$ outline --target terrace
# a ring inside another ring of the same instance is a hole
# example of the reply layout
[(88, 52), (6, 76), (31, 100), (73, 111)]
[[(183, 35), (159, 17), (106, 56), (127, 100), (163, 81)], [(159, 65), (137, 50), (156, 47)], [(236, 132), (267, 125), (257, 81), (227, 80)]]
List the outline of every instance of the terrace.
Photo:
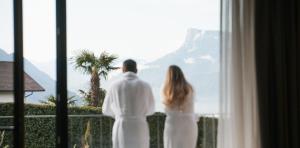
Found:
[[(69, 137), (68, 144), (74, 148), (88, 147), (93, 148), (112, 148), (111, 133), (114, 120), (112, 118), (98, 114), (86, 114), (80, 115), (68, 115), (69, 125)], [(55, 147), (55, 115), (25, 115), (25, 143), (26, 147)], [(200, 114), (198, 124), (198, 135), (197, 148), (216, 148), (217, 128), (217, 114)], [(156, 114), (147, 118), (149, 124), (150, 130), (150, 148), (163, 148), (163, 134), (165, 115), (161, 113), (156, 113)], [(5, 127), (1, 132), (0, 145), (12, 147), (12, 133), (10, 129), (11, 127)], [(0, 116), (0, 120), (1, 126), (6, 125), (12, 125), (13, 116)]]

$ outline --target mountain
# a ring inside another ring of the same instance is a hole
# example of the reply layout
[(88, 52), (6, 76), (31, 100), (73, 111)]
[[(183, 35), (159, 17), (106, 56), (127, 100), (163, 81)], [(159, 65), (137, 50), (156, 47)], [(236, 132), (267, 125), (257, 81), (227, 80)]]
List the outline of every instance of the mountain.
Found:
[(145, 68), (139, 72), (139, 76), (146, 81), (149, 82), (153, 89), (156, 98), (158, 103), (157, 105), (161, 107), (160, 93), (162, 85), (163, 84), (168, 66), (173, 64), (177, 65), (182, 68), (185, 75), (188, 80), (193, 86), (196, 93), (196, 103), (198, 107), (196, 112), (214, 113), (218, 112), (219, 86), (219, 31), (205, 31), (192, 28), (187, 31), (185, 40), (181, 46), (176, 50), (172, 53), (166, 55), (150, 63), (146, 64)]
[(0, 48), (0, 61), (12, 61), (13, 60), (13, 56), (9, 54), (7, 54), (4, 50)]
[[(160, 111), (163, 109), (162, 102), (160, 95), (162, 85), (163, 85), (167, 69), (171, 65), (178, 65), (183, 71), (187, 79), (192, 85), (194, 89), (196, 94), (195, 101), (197, 107), (195, 109), (197, 113), (218, 113), (219, 101), (219, 58), (220, 54), (219, 47), (219, 31), (213, 31), (201, 30), (193, 28), (188, 29), (185, 39), (183, 43), (178, 49), (174, 49), (174, 52), (168, 54), (154, 61), (147, 63), (142, 63), (138, 62), (144, 60), (136, 60), (138, 64), (139, 69), (138, 76), (150, 84), (153, 90), (154, 96), (156, 100), (156, 109)], [(107, 89), (108, 81), (103, 81), (103, 87)], [(110, 81), (117, 79), (118, 75), (114, 74)]]
[[(185, 39), (182, 44), (178, 49), (174, 49), (174, 52), (170, 53), (151, 62), (147, 62), (142, 59), (135, 59), (139, 65), (138, 64), (139, 70), (138, 74), (140, 78), (150, 83), (153, 89), (156, 100), (156, 108), (160, 111), (163, 109), (160, 96), (162, 84), (163, 84), (168, 66), (174, 64), (180, 66), (189, 82), (192, 84), (196, 93), (196, 112), (201, 113), (218, 113), (219, 91), (219, 32), (215, 31), (201, 30), (192, 28), (187, 31)], [(75, 70), (70, 60), (68, 63), (68, 89), (73, 92), (78, 92), (79, 89), (88, 90), (89, 88), (89, 76), (83, 74)], [(55, 81), (45, 73), (41, 71), (28, 61), (25, 59), (25, 71), (38, 81), (48, 91), (43, 94), (54, 94), (55, 90)], [(120, 71), (111, 73), (109, 81), (101, 81), (101, 87), (107, 88), (109, 82), (117, 77), (120, 73)], [(35, 95), (31, 100), (41, 99), (43, 95), (35, 92)], [(2, 56), (4, 52), (0, 50), (0, 59), (8, 59), (12, 57)], [(115, 62), (117, 66), (121, 66), (123, 59), (119, 59)], [(52, 61), (45, 65), (45, 67), (51, 67), (55, 61)]]
[[(27, 74), (28, 74), (44, 88), (46, 90), (43, 92), (35, 92), (27, 98), (26, 97), (28, 103), (39, 103), (39, 100), (44, 100), (50, 95), (55, 95), (56, 89), (56, 81), (52, 79), (49, 75), (44, 72), (40, 70), (33, 64), (28, 60), (26, 59), (24, 59), (24, 69)], [(13, 54), (9, 54), (7, 53), (2, 49), (0, 49), (0, 61), (13, 61)], [(69, 96), (76, 96), (76, 94), (70, 91), (69, 92)]]

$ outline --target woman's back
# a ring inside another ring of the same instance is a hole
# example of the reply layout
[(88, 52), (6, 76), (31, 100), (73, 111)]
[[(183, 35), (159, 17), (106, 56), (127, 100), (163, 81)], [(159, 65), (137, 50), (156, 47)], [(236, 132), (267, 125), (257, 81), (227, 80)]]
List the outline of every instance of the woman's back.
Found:
[(190, 114), (194, 114), (194, 96), (193, 92), (189, 92), (189, 93), (186, 97), (185, 101), (184, 101), (181, 105), (179, 101), (175, 101), (171, 106), (165, 106), (165, 111), (168, 115), (169, 112), (170, 114), (173, 113), (179, 113)]
[(180, 105), (181, 104), (175, 104), (171, 107), (165, 107), (165, 111), (167, 115), (166, 122), (165, 121), (164, 140), (164, 147), (167, 148), (195, 148), (196, 146), (197, 137), (198, 133), (197, 120), (194, 111), (194, 99), (192, 94), (188, 95), (184, 103)]
[(194, 92), (192, 87), (187, 81), (182, 71), (179, 67), (175, 65), (171, 65), (168, 70), (165, 82), (163, 89), (163, 100), (165, 107), (165, 111), (167, 115), (164, 132), (164, 148), (195, 148), (198, 134), (197, 119), (194, 112)]

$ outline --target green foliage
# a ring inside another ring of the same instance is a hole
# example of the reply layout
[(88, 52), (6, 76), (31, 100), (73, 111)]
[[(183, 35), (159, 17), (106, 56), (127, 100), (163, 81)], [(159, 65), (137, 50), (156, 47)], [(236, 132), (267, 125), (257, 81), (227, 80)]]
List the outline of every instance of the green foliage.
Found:
[[(107, 117), (78, 117), (70, 116), (68, 121), (69, 127), (69, 146), (75, 148), (111, 148), (112, 146), (111, 136), (114, 119)], [(55, 147), (55, 117), (48, 117), (46, 118), (25, 118), (25, 143), (27, 148), (36, 148)], [(217, 126), (217, 119), (209, 117), (201, 117), (198, 123), (198, 137), (197, 148), (216, 148)], [(147, 118), (150, 130), (150, 147), (152, 148), (163, 147), (163, 134), (165, 118), (166, 116), (162, 113), (156, 113), (156, 114)], [(25, 115), (55, 115), (55, 106), (45, 105), (37, 105), (25, 104)], [(69, 107), (69, 115), (101, 114), (101, 108), (90, 107), (86, 106), (87, 107)], [(0, 116), (5, 116), (12, 115), (13, 104), (0, 104)], [(12, 132), (6, 131), (3, 144), (12, 147)], [(0, 126), (13, 125), (13, 119), (6, 119), (0, 118)]]
[[(42, 100), (40, 100), (40, 104), (41, 103), (45, 105), (50, 105), (55, 106), (56, 104), (56, 97), (53, 95), (49, 95), (46, 99), (46, 101)], [(74, 99), (76, 97), (74, 96), (70, 96), (72, 97), (68, 97), (68, 101), (67, 102), (68, 106), (74, 106), (76, 105), (76, 101), (78, 100)]]
[[(93, 100), (91, 96), (91, 91), (87, 91), (87, 92), (83, 90), (80, 89), (79, 91), (79, 95), (80, 94), (82, 99), (83, 99), (85, 106), (93, 106), (92, 103), (93, 105)], [(100, 95), (99, 96), (100, 103), (98, 104), (103, 104), (104, 99), (106, 94), (106, 90), (102, 88), (99, 88)]]
[[(25, 147), (32, 148), (46, 148), (44, 147), (50, 148), (55, 147), (55, 116), (54, 117), (34, 118), (25, 118)], [(69, 142), (71, 146), (76, 144), (78, 148), (82, 148), (82, 140), (84, 137), (87, 122), (90, 120), (91, 124), (92, 135), (93, 139), (99, 139), (100, 137), (99, 133), (101, 133), (99, 129), (95, 127), (99, 127), (99, 118), (71, 117), (69, 119)], [(55, 106), (49, 105), (39, 105), (25, 104), (25, 115), (55, 115), (56, 110), (55, 111)], [(74, 115), (97, 114), (101, 114), (101, 109), (93, 107), (69, 107), (69, 115)], [(13, 113), (13, 104), (0, 104), (0, 116), (11, 116)], [(12, 132), (7, 131), (2, 144), (12, 146)], [(0, 120), (0, 126), (13, 125), (13, 118), (3, 119), (2, 117)], [(99, 140), (93, 140), (91, 145), (95, 145), (99, 144)], [(111, 119), (106, 118), (104, 119), (100, 119), (106, 121)]]
[(4, 143), (5, 133), (5, 131), (1, 132), (0, 133), (0, 148), (3, 148), (1, 147), (5, 148), (9, 148), (9, 146), (7, 145), (2, 144)]

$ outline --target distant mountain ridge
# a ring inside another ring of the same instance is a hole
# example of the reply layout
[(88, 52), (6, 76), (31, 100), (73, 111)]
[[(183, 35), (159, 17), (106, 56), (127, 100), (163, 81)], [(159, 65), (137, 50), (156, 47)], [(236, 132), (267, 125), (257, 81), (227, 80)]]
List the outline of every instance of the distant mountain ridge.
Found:
[(158, 105), (161, 105), (161, 101), (160, 94), (162, 85), (164, 81), (167, 69), (169, 65), (177, 65), (182, 68), (185, 75), (188, 80), (193, 86), (196, 93), (196, 102), (200, 108), (198, 108), (198, 112), (207, 112), (214, 113), (218, 112), (219, 86), (219, 31), (206, 31), (192, 28), (187, 31), (185, 40), (181, 47), (180, 47), (172, 53), (166, 55), (150, 63), (145, 66), (149, 68), (144, 69), (139, 72), (139, 76), (144, 80), (150, 83), (153, 88), (154, 94), (158, 101)]
[[(195, 28), (190, 28), (187, 32), (185, 39), (180, 47), (173, 52), (159, 58), (158, 59), (148, 63), (142, 63), (143, 68), (140, 68), (138, 74), (140, 78), (150, 83), (153, 89), (156, 100), (157, 109), (161, 110), (163, 108), (160, 96), (161, 88), (163, 84), (168, 66), (174, 64), (181, 67), (187, 79), (193, 86), (196, 93), (195, 96), (196, 105), (197, 105), (196, 111), (199, 113), (218, 113), (219, 91), (219, 58), (220, 54), (219, 47), (219, 31), (200, 30)], [(74, 69), (74, 66), (68, 61), (68, 89), (76, 93), (80, 89), (88, 90), (89, 86), (89, 76), (82, 74)], [(25, 71), (39, 82), (44, 87), (48, 88), (49, 92), (54, 94), (55, 90), (55, 81), (45, 73), (40, 71), (32, 64), (29, 61), (25, 60)], [(0, 50), (0, 60), (12, 58), (6, 56), (2, 57), (4, 51)], [(107, 88), (109, 81), (101, 81), (101, 87)], [(42, 96), (37, 93), (35, 98), (29, 99), (34, 101)], [(123, 59), (118, 59), (119, 66)], [(140, 64), (139, 60), (136, 61)]]
[[(156, 100), (156, 108), (161, 112), (163, 108), (162, 104), (161, 91), (165, 78), (168, 66), (173, 65), (178, 65), (183, 71), (185, 75), (187, 80), (191, 83), (195, 91), (196, 113), (218, 113), (219, 103), (219, 61), (220, 52), (219, 49), (219, 31), (213, 31), (201, 30), (192, 28), (188, 30), (185, 39), (181, 46), (173, 52), (166, 55), (151, 62), (143, 64), (143, 69), (139, 69), (138, 76), (150, 84), (153, 90), (154, 96)], [(103, 85), (107, 88), (108, 82), (104, 81)], [(114, 76), (111, 81), (117, 77), (118, 76)]]

